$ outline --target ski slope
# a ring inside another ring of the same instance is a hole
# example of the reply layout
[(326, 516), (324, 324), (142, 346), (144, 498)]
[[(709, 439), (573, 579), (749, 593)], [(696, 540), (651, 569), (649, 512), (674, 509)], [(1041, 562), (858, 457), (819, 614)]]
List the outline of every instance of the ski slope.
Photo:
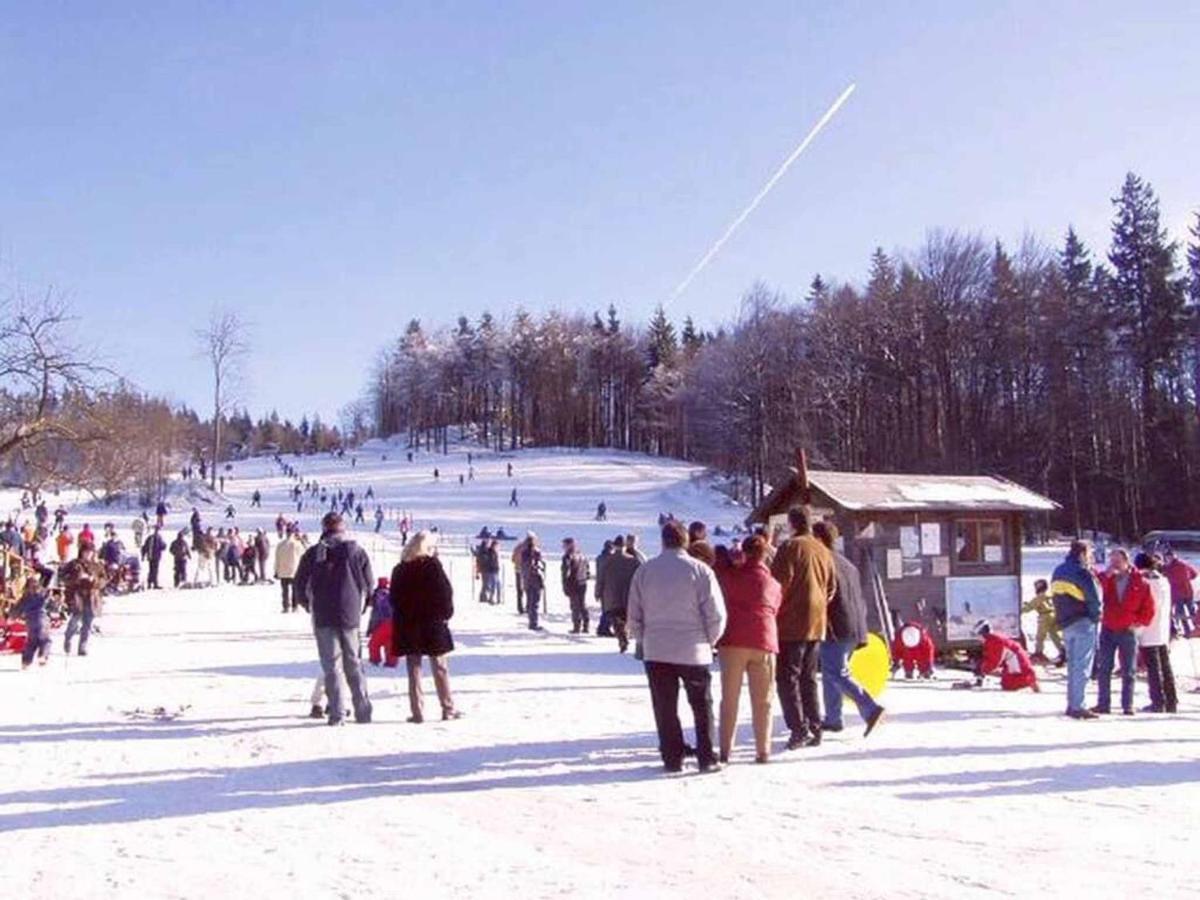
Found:
[[(538, 531), (549, 548), (570, 533), (591, 553), (611, 533), (635, 531), (653, 553), (658, 512), (731, 525), (743, 516), (693, 466), (629, 454), (540, 451), (477, 459), (475, 481), (459, 486), (466, 450), (405, 461), (403, 450), (378, 445), (343, 460), (300, 460), (302, 475), (362, 493), (371, 484), (388, 510), (410, 510), (420, 526), (438, 525), (457, 592), (452, 682), (462, 721), (409, 726), (404, 677), (395, 670), (368, 670), (376, 722), (335, 729), (306, 718), (317, 663), (306, 616), (279, 613), (275, 586), (150, 592), (110, 600), (86, 659), (55, 653), (47, 667), (21, 673), (15, 657), (0, 657), (0, 750), (7, 765), (0, 789), (0, 829), (10, 850), (9, 885), (32, 895), (182, 897), (470, 896), (475, 897), (816, 897), (1131, 896), (1194, 897), (1188, 868), (1200, 798), (1200, 702), (1188, 693), (1181, 715), (1066, 721), (1061, 675), (1050, 673), (1042, 695), (950, 690), (951, 672), (932, 682), (892, 682), (883, 698), (890, 716), (868, 742), (850, 709), (846, 729), (818, 748), (777, 755), (771, 766), (753, 766), (746, 697), (734, 764), (717, 776), (661, 774), (648, 695), (639, 665), (604, 639), (571, 636), (556, 589), (544, 635), (525, 631), (511, 604), (488, 608), (475, 603), (466, 540), (482, 527)], [(241, 528), (265, 527), (288, 506), (285, 481), (269, 459), (236, 463), (225, 488)], [(399, 540), (392, 524), (381, 536), (357, 529), (381, 573), (395, 563)], [(1196, 684), (1187, 646), (1176, 644), (1176, 665), (1184, 692)], [(127, 523), (130, 514), (89, 510), (70, 519)], [(201, 512), (215, 524), (225, 499), (211, 497)], [(591, 521), (601, 499), (610, 506), (607, 525)], [(191, 508), (182, 502), (168, 524), (181, 528)], [(255, 488), (264, 493), (263, 510), (247, 509)], [(301, 522), (312, 531), (320, 511), (305, 509)], [(1051, 554), (1036, 554), (1034, 566), (1051, 565)], [(507, 506), (515, 482), (521, 506)]]

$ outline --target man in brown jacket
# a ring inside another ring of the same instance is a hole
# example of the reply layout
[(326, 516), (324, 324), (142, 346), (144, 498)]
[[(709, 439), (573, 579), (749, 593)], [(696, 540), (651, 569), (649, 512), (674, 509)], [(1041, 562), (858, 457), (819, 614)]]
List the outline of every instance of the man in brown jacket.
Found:
[(78, 656), (86, 656), (88, 640), (91, 632), (93, 619), (100, 606), (101, 594), (107, 580), (104, 565), (97, 560), (94, 545), (85, 544), (80, 547), (79, 557), (65, 564), (59, 571), (59, 579), (64, 588), (66, 604), (70, 617), (65, 631), (64, 646), (66, 654), (70, 655), (74, 636), (79, 633)]
[(772, 565), (772, 574), (783, 588), (783, 600), (777, 619), (780, 647), (776, 676), (778, 692), (786, 723), (790, 731), (787, 749), (819, 745), (821, 741), (821, 714), (816, 677), (820, 646), (827, 630), (827, 609), (836, 592), (836, 573), (833, 556), (827, 548), (811, 535), (808, 513), (804, 508), (792, 508), (787, 516), (794, 535), (779, 548)]

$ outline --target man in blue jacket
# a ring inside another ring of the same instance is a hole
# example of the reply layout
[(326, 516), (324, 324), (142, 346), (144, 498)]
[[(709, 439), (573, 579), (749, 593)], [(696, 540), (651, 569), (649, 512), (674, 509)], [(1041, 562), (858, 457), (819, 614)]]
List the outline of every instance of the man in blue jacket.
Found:
[(1096, 647), (1097, 624), (1101, 615), (1101, 602), (1096, 580), (1089, 567), (1092, 562), (1091, 546), (1085, 541), (1078, 540), (1072, 543), (1066, 559), (1053, 572), (1051, 589), (1057, 622), (1062, 632), (1067, 657), (1068, 701), (1066, 714), (1072, 718), (1084, 720), (1098, 717), (1087, 708), (1085, 701), (1085, 688), (1090, 676)]
[(325, 681), (330, 725), (341, 725), (345, 708), (341, 688), (340, 668), (351, 693), (355, 721), (363, 724), (371, 722), (372, 709), (359, 659), (361, 611), (375, 584), (369, 559), (365, 551), (353, 541), (345, 539), (344, 520), (338, 512), (329, 512), (322, 518), (322, 539), (303, 554), (296, 572), (293, 587), (295, 598), (311, 609), (314, 633)]

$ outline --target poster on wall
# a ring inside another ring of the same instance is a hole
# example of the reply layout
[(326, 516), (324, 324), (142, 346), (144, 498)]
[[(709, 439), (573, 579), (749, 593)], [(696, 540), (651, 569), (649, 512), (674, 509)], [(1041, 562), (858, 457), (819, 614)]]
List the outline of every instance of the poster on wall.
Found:
[(932, 562), (932, 577), (943, 578), (948, 577), (950, 573), (949, 556), (936, 556)]
[(941, 547), (941, 523), (934, 522), (921, 524), (921, 554), (927, 556), (940, 556), (942, 552)]
[(887, 578), (890, 580), (900, 580), (903, 576), (903, 563), (901, 551), (897, 549), (887, 549)]
[(1014, 576), (952, 577), (946, 579), (946, 634), (949, 641), (965, 641), (975, 639), (971, 632), (977, 622), (982, 619), (987, 619), (995, 632), (1013, 637), (1020, 633), (1020, 592), (1019, 579)]
[(920, 535), (917, 526), (900, 526), (900, 548), (902, 556), (906, 559), (920, 557)]

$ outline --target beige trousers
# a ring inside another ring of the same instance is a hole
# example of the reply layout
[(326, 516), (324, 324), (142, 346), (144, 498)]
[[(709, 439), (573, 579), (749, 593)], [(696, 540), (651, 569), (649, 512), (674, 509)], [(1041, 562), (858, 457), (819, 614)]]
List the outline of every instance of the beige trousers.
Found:
[[(406, 662), (411, 715), (418, 719), (423, 719), (422, 661), (424, 657), (416, 654), (406, 655)], [(444, 715), (455, 710), (451, 694), (448, 664), (445, 656), (429, 656), (434, 682), (439, 701)]]
[(748, 677), (752, 712), (752, 720), (757, 755), (761, 757), (769, 756), (770, 750), (771, 713), (775, 676), (775, 655), (767, 651), (735, 647), (721, 647), (719, 652), (722, 692), (720, 708), (719, 746), (722, 756), (726, 757), (731, 753), (736, 729), (741, 688), (744, 678)]

